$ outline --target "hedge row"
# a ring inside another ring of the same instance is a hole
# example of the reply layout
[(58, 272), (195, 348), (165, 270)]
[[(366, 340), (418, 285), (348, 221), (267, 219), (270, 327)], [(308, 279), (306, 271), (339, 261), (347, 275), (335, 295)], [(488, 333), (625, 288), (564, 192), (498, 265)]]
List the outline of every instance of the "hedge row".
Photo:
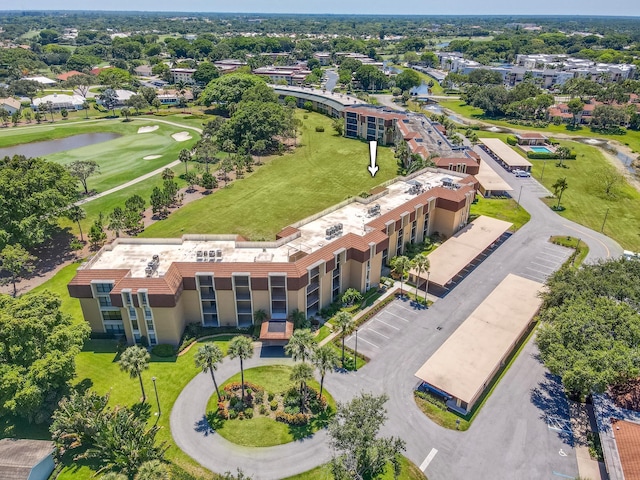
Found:
[[(561, 158), (555, 153), (539, 152), (527, 151), (527, 157), (531, 159), (557, 159)], [(575, 151), (571, 151), (567, 159), (574, 159), (577, 157), (577, 153)]]
[(506, 141), (509, 145), (514, 146), (518, 145), (517, 144), (517, 140), (515, 137), (509, 136), (507, 138), (506, 136)]
[(275, 420), (289, 425), (300, 426), (306, 425), (309, 421), (309, 417), (305, 414), (302, 413), (290, 414), (283, 412), (277, 412), (275, 416)]

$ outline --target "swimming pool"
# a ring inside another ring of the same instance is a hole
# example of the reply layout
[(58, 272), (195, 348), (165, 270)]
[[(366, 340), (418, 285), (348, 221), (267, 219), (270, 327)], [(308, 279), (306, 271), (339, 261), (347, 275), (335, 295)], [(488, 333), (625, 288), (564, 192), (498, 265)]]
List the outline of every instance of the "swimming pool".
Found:
[(530, 148), (533, 152), (540, 153), (553, 153), (547, 147), (535, 146), (531, 146)]

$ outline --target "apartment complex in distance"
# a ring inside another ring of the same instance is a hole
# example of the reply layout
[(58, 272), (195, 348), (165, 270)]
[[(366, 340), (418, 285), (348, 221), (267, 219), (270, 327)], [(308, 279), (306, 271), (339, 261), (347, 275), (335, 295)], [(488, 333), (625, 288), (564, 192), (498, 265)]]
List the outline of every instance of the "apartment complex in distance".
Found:
[[(475, 196), (475, 181), (472, 177), (455, 172), (430, 169), (378, 188), (366, 199), (349, 199), (323, 212), (283, 229), (272, 242), (252, 242), (240, 240), (234, 235), (188, 235), (175, 239), (121, 238), (104, 247), (90, 260), (81, 266), (68, 287), (71, 297), (78, 298), (85, 318), (93, 332), (125, 335), (129, 343), (140, 342), (144, 336), (150, 344), (164, 343), (177, 344), (187, 323), (196, 323), (206, 326), (252, 326), (255, 311), (262, 310), (268, 315), (270, 325), (283, 326), (293, 310), (299, 310), (311, 318), (349, 288), (365, 291), (378, 285), (383, 267), (392, 257), (402, 254), (407, 244), (417, 242), (434, 233), (449, 237), (467, 224), (470, 206)], [(277, 329), (286, 341), (286, 328)]]

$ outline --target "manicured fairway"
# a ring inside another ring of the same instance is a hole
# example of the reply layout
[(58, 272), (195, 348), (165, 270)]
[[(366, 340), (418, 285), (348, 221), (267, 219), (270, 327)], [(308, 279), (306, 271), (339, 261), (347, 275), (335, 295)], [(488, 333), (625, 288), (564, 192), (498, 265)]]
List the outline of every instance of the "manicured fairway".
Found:
[[(151, 226), (141, 235), (147, 237), (178, 237), (186, 233), (235, 233), (251, 239), (272, 239), (281, 228), (340, 202), (349, 196), (354, 196), (396, 176), (396, 165), (391, 149), (378, 147), (378, 163), (381, 168), (374, 179), (366, 169), (369, 162), (368, 143), (336, 136), (331, 127), (331, 119), (322, 115), (313, 113), (303, 120), (302, 134), (299, 147), (292, 153), (277, 157), (258, 169), (254, 174), (240, 181), (234, 182), (229, 187), (216, 192), (208, 197), (183, 207), (168, 218)], [(320, 133), (315, 131), (316, 126), (323, 126), (326, 130)]]
[[(177, 159), (179, 151), (183, 148), (192, 146), (199, 137), (197, 131), (141, 119), (130, 122), (115, 120), (69, 124), (53, 126), (14, 129), (9, 132), (15, 135), (7, 136), (5, 130), (0, 137), (0, 144), (4, 142), (18, 144), (47, 140), (85, 133), (102, 132), (110, 132), (120, 134), (116, 139), (45, 156), (49, 160), (66, 165), (77, 160), (94, 160), (100, 165), (100, 174), (90, 177), (87, 184), (90, 189), (102, 192), (159, 168)], [(192, 141), (176, 142), (170, 135), (182, 131), (189, 131)], [(144, 126), (158, 126), (155, 131), (139, 134), (138, 129)], [(159, 155), (159, 157), (151, 160), (143, 160), (148, 155)]]

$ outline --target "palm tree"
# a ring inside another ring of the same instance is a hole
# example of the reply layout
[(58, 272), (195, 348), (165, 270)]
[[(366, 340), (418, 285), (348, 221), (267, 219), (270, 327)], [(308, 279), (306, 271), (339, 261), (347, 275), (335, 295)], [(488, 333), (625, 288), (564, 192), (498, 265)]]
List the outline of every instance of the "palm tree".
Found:
[(150, 355), (144, 347), (130, 346), (122, 354), (118, 362), (121, 370), (129, 373), (130, 378), (138, 377), (142, 393), (142, 403), (146, 402), (146, 396), (143, 385), (142, 376), (142, 371), (149, 368)]
[(206, 343), (198, 349), (194, 357), (196, 367), (201, 368), (204, 373), (210, 371), (211, 377), (219, 399), (220, 397), (220, 392), (215, 378), (214, 371), (217, 370), (217, 366), (222, 360), (224, 356), (220, 348), (215, 343)]
[(316, 342), (310, 329), (296, 329), (292, 335), (288, 343), (284, 349), (286, 354), (291, 356), (294, 361), (299, 361), (304, 362), (312, 358), (312, 355), (316, 345)]
[(134, 477), (134, 480), (170, 480), (170, 476), (166, 465), (162, 463), (158, 460), (150, 460), (141, 464), (138, 471)]
[(558, 202), (555, 210), (559, 209), (562, 196), (564, 191), (568, 188), (568, 184), (566, 180), (566, 177), (561, 177), (563, 178), (558, 178), (554, 184), (552, 186), (553, 190), (554, 188), (554, 193), (558, 198)]
[(250, 338), (243, 336), (237, 336), (232, 339), (229, 344), (228, 351), (229, 356), (231, 359), (240, 358), (241, 376), (241, 397), (244, 401), (244, 376), (243, 361), (252, 357), (253, 355), (253, 344)]
[(295, 329), (304, 328), (309, 328), (310, 325), (306, 316), (305, 313), (297, 309), (296, 309), (291, 312), (291, 320), (293, 321)]
[[(417, 271), (416, 290), (416, 301), (418, 298), (418, 289), (420, 281), (420, 276), (423, 271), (428, 273), (430, 266), (430, 262), (426, 254), (422, 253), (416, 255), (411, 262), (411, 266)], [(428, 282), (425, 291), (425, 306), (427, 303), (427, 298)]]
[(401, 295), (403, 295), (403, 281), (407, 271), (411, 268), (411, 263), (408, 257), (404, 256), (395, 256), (391, 261), (392, 271), (399, 275), (400, 277), (401, 291)]
[(300, 392), (300, 411), (304, 413), (306, 402), (306, 383), (313, 378), (313, 369), (310, 364), (304, 363), (297, 363), (292, 369), (290, 377), (290, 380), (295, 383), (299, 384)]
[(100, 480), (128, 480), (127, 476), (121, 473), (113, 472), (109, 472), (104, 475), (100, 477)]
[(337, 367), (339, 358), (336, 352), (332, 346), (328, 344), (316, 349), (312, 358), (312, 362), (320, 374), (321, 378), (320, 387), (320, 397), (322, 396), (323, 388), (323, 384), (326, 373), (332, 371)]
[(166, 168), (162, 171), (161, 175), (163, 180), (171, 180), (174, 178), (175, 174), (170, 168)]
[(67, 212), (67, 217), (72, 221), (77, 223), (79, 229), (82, 243), (84, 242), (83, 233), (81, 227), (80, 221), (86, 218), (86, 214), (85, 210), (81, 207), (77, 205), (72, 205)]
[(338, 329), (342, 339), (342, 353), (341, 362), (344, 366), (345, 354), (345, 336), (353, 330), (354, 324), (352, 315), (348, 312), (344, 311), (340, 311), (334, 318), (333, 323)]
[(187, 149), (182, 149), (179, 153), (179, 159), (185, 166), (185, 175), (187, 175), (188, 171), (188, 163), (191, 159), (191, 152)]

